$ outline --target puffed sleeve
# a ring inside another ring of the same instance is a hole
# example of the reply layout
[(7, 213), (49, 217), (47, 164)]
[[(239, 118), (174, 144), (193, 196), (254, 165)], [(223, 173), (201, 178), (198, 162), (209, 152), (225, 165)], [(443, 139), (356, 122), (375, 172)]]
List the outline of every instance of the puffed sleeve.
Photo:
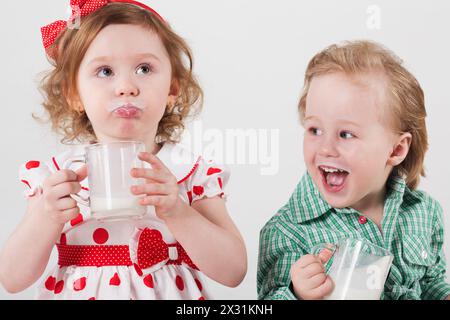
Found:
[(51, 175), (51, 171), (49, 167), (46, 163), (40, 161), (32, 160), (22, 164), (19, 168), (19, 179), (24, 185), (25, 189), (24, 193), (24, 197), (30, 197), (36, 194), (36, 191), (40, 188), (42, 188), (43, 183), (46, 178)]
[(226, 195), (225, 188), (228, 182), (230, 175), (229, 169), (225, 165), (220, 165), (214, 161), (201, 158), (198, 162), (198, 165), (196, 169), (188, 183), (188, 194), (190, 203), (191, 203), (204, 198), (211, 198), (217, 196), (226, 199)]

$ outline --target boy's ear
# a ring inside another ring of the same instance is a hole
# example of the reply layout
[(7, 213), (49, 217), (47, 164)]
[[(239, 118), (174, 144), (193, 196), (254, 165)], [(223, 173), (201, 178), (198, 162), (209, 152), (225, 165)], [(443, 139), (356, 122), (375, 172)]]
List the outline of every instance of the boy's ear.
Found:
[(394, 167), (400, 164), (401, 164), (408, 154), (412, 139), (412, 135), (408, 132), (404, 133), (398, 137), (391, 153), (388, 159), (387, 164), (388, 164)]

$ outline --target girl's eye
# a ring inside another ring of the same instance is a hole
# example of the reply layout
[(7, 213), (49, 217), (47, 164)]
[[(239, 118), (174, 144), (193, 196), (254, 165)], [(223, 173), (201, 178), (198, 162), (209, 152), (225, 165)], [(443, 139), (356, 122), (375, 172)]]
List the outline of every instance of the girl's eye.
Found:
[(97, 76), (102, 78), (109, 77), (113, 74), (112, 69), (108, 67), (103, 67), (99, 69), (97, 73)]
[(343, 131), (340, 133), (340, 137), (344, 139), (349, 139), (354, 137), (355, 136), (351, 133), (347, 131)]
[(142, 64), (144, 65), (139, 66), (137, 70), (137, 74), (147, 74), (151, 72), (152, 71), (150, 65), (146, 64)]
[(320, 129), (312, 127), (313, 128), (309, 128), (308, 130), (311, 134), (316, 135), (321, 135), (322, 133), (322, 131)]

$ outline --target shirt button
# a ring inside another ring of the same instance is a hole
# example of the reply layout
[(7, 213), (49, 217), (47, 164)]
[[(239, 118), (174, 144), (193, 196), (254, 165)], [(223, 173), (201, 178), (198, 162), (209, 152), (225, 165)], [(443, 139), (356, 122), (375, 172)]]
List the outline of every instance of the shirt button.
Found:
[(367, 222), (367, 218), (366, 217), (361, 215), (360, 217), (359, 215), (358, 222), (361, 224), (365, 224)]
[(429, 256), (428, 255), (426, 251), (424, 249), (421, 254), (422, 258), (425, 259)]

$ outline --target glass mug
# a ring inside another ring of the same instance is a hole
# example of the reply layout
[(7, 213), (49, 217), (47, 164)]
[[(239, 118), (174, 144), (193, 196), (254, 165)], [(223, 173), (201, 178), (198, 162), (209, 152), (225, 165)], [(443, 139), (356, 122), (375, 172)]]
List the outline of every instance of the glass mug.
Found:
[(388, 251), (365, 240), (361, 240), (348, 238), (344, 238), (339, 240), (337, 244), (333, 244), (325, 243), (317, 245), (312, 248), (311, 253), (317, 255), (321, 250), (326, 249), (330, 250), (333, 254), (330, 260), (331, 265), (328, 274), (333, 281), (335, 286), (333, 292), (328, 296), (323, 299), (328, 300), (379, 300), (383, 291), (384, 285), (390, 269), (393, 259), (393, 255)]
[(90, 207), (91, 215), (98, 220), (120, 220), (132, 218), (137, 219), (142, 218), (146, 212), (146, 207), (139, 204), (139, 200), (142, 196), (137, 196), (131, 193), (131, 186), (142, 184), (146, 179), (131, 177), (131, 168), (142, 168), (146, 167), (144, 162), (138, 159), (138, 154), (145, 151), (145, 146), (142, 142), (128, 141), (118, 141), (120, 142), (100, 143), (86, 146), (85, 150), (85, 154), (74, 156), (66, 160), (63, 165), (66, 170), (73, 162), (81, 162), (86, 164), (88, 168), (89, 198), (84, 198), (77, 194), (70, 195), (78, 202)]

